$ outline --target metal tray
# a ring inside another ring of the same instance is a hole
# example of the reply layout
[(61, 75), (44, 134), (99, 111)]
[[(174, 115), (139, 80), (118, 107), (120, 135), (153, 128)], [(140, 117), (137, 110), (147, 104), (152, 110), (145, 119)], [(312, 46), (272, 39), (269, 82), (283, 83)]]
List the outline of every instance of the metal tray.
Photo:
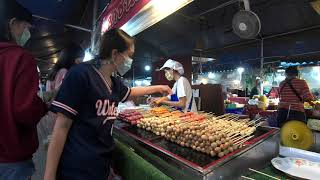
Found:
[(210, 172), (216, 168), (244, 153), (255, 145), (278, 132), (278, 130), (273, 128), (265, 127), (258, 127), (254, 134), (254, 137), (246, 142), (242, 148), (228, 154), (221, 158), (216, 157), (212, 157), (203, 153), (195, 151), (189, 148), (183, 147), (175, 143), (168, 141), (162, 137), (158, 136), (153, 133), (129, 124), (124, 122), (116, 122), (114, 126), (118, 132), (122, 134), (132, 138), (140, 143), (142, 146), (163, 159), (168, 162), (172, 163), (179, 167), (184, 168), (183, 166), (187, 166), (201, 174), (206, 174)]

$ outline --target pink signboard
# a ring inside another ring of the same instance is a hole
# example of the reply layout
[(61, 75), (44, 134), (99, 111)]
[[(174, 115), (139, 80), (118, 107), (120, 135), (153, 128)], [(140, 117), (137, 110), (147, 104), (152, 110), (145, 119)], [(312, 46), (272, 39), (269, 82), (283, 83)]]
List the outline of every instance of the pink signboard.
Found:
[(112, 0), (106, 11), (104, 12), (102, 22), (101, 32), (103, 33), (111, 29), (112, 28), (119, 28), (125, 24), (127, 22), (134, 16), (147, 4), (152, 0)]

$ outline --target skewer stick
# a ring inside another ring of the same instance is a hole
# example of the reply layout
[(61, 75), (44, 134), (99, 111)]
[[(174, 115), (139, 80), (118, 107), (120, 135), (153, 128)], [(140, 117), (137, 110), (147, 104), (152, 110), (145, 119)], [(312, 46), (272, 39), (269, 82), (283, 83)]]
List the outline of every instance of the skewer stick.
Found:
[(249, 121), (251, 122), (247, 124), (250, 125), (256, 123), (258, 121), (260, 121), (260, 119), (255, 119), (257, 120)]
[(260, 121), (264, 119), (261, 117), (260, 117), (255, 120), (253, 121)]
[(239, 136), (241, 137), (237, 137), (233, 139), (231, 139), (233, 142), (238, 141), (244, 138), (243, 136)]
[(246, 138), (242, 139), (242, 140), (235, 143), (236, 145), (241, 144), (242, 144), (253, 137), (255, 136), (253, 135), (251, 136), (250, 136)]
[(239, 121), (243, 123), (247, 123), (250, 122), (250, 119), (246, 118), (244, 119), (239, 119)]
[(264, 123), (262, 122), (259, 123), (253, 126), (254, 127), (258, 127)]
[[(231, 134), (232, 135), (228, 137), (233, 138), (239, 135), (239, 133), (234, 133), (233, 135)], [(228, 135), (229, 135), (229, 134), (228, 133)]]
[(244, 136), (241, 136), (235, 139), (233, 139), (233, 142), (239, 144), (240, 142), (240, 145), (243, 141), (247, 141), (246, 140)]
[(228, 116), (228, 114), (224, 114), (224, 115), (217, 116), (217, 119), (223, 118)]
[(262, 172), (255, 170), (256, 169), (249, 168), (249, 170), (263, 175), (269, 177), (273, 179), (280, 180), (282, 179), (280, 179), (275, 177)]
[(231, 118), (227, 121), (236, 121), (240, 119), (238, 117), (234, 117), (232, 118)]
[(238, 117), (233, 114), (229, 114), (231, 115), (227, 116), (229, 118), (231, 118)]
[(255, 136), (252, 136), (254, 135), (250, 136), (246, 138), (242, 139), (236, 143), (234, 143), (238, 145), (239, 144), (243, 144), (244, 143), (253, 137)]
[(254, 179), (249, 177), (243, 176), (241, 176), (241, 178), (251, 180), (256, 180)]

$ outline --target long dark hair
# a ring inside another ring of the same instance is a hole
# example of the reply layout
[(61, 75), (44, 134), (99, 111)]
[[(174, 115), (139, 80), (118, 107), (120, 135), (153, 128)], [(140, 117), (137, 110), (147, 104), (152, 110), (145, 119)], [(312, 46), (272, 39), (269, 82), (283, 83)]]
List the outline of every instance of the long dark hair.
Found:
[(111, 56), (112, 50), (115, 49), (119, 52), (121, 53), (127, 50), (133, 43), (134, 45), (134, 38), (129, 35), (124, 31), (120, 29), (116, 28), (117, 29), (112, 29), (106, 32), (102, 35), (100, 47), (99, 52), (99, 58), (104, 59), (109, 59)]
[(75, 64), (75, 60), (78, 58), (80, 58), (84, 57), (84, 52), (82, 48), (78, 45), (73, 43), (70, 43), (68, 46), (61, 51), (59, 58), (57, 62), (54, 66), (50, 72), (48, 76), (48, 80), (53, 81), (54, 81), (55, 78), (57, 73), (60, 69), (64, 68), (68, 70)]
[(31, 25), (32, 23), (32, 16), (31, 12), (22, 6), (14, 0), (1, 0), (0, 3), (0, 41), (4, 42), (8, 42), (13, 41), (13, 39), (11, 35), (9, 27), (9, 23), (12, 18), (16, 18), (16, 20), (21, 21), (25, 21), (30, 23)]

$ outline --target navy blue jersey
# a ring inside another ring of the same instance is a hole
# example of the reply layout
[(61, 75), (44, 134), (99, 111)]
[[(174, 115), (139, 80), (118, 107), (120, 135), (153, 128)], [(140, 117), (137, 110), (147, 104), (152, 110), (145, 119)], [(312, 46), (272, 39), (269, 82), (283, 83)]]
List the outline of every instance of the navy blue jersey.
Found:
[(63, 151), (58, 168), (57, 179), (65, 179), (88, 180), (86, 179), (104, 180), (108, 177), (111, 152), (114, 147), (112, 132), (113, 123), (117, 115), (117, 107), (119, 102), (126, 101), (130, 94), (130, 88), (124, 86), (120, 80), (114, 77), (111, 78), (113, 83), (112, 87), (107, 83), (102, 75), (93, 65), (87, 64), (80, 64), (70, 69), (64, 80), (50, 110), (56, 113), (59, 112), (70, 118), (73, 122), (68, 135)]

